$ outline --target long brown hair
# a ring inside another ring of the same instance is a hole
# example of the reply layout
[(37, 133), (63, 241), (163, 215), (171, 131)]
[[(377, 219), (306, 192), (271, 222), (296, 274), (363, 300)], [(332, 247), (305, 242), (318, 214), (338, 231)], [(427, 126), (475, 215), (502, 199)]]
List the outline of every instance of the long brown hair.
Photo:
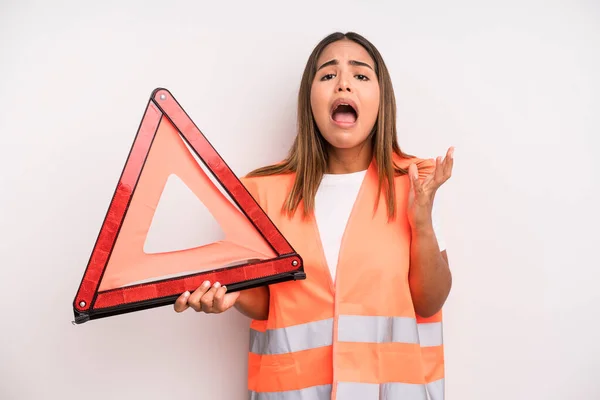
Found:
[(396, 116), (396, 104), (392, 83), (387, 68), (381, 55), (374, 45), (361, 35), (353, 32), (344, 33), (336, 32), (322, 39), (313, 50), (309, 57), (303, 73), (298, 96), (297, 123), (297, 134), (286, 159), (280, 163), (256, 169), (248, 174), (247, 177), (292, 173), (296, 173), (294, 184), (283, 206), (283, 211), (291, 216), (302, 201), (305, 216), (313, 211), (315, 195), (327, 166), (328, 157), (326, 141), (320, 133), (313, 116), (310, 99), (311, 86), (317, 70), (317, 61), (323, 50), (330, 44), (340, 40), (350, 40), (362, 46), (369, 54), (374, 61), (380, 89), (380, 102), (377, 120), (369, 137), (373, 144), (373, 156), (376, 162), (379, 180), (379, 188), (378, 199), (383, 188), (386, 197), (388, 217), (392, 220), (395, 216), (396, 201), (394, 186), (394, 175), (407, 173), (406, 169), (400, 168), (393, 163), (393, 152), (402, 157), (410, 157), (402, 152), (397, 141)]

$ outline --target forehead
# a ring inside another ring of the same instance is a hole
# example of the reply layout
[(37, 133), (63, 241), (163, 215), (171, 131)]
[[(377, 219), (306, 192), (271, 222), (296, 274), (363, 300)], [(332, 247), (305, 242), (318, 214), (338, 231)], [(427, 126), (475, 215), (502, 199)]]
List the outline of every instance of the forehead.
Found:
[(339, 62), (344, 62), (348, 60), (353, 60), (365, 62), (373, 66), (374, 62), (367, 51), (360, 45), (350, 40), (344, 39), (330, 44), (324, 49), (317, 60), (317, 66), (336, 58)]

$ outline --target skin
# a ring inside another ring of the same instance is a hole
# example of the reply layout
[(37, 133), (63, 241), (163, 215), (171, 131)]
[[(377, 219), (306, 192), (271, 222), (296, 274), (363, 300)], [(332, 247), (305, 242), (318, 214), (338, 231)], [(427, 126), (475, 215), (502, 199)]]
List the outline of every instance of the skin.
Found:
[[(372, 150), (371, 141), (367, 139), (377, 119), (380, 95), (380, 90), (377, 77), (374, 71), (374, 62), (363, 47), (349, 40), (336, 42), (326, 47), (317, 61), (318, 70), (311, 86), (311, 102), (313, 115), (320, 132), (329, 145), (328, 150), (329, 155), (328, 168), (328, 173), (349, 173), (363, 170), (367, 168), (372, 158)], [(342, 98), (355, 102), (358, 115), (356, 123), (351, 126), (340, 126), (333, 121), (331, 114), (331, 107), (334, 101)]]
[(409, 168), (410, 188), (407, 213), (412, 235), (410, 254), (410, 263), (409, 280), (415, 311), (419, 315), (423, 317), (431, 317), (441, 309), (449, 294), (452, 283), (452, 279), (446, 251), (441, 252), (434, 231), (432, 220), (432, 211), (435, 194), (439, 187), (450, 178), (454, 159), (454, 148), (450, 147), (444, 158), (436, 157), (436, 169), (422, 181), (419, 180), (417, 167), (413, 163)]
[[(311, 104), (314, 117), (319, 130), (329, 145), (328, 173), (351, 173), (367, 169), (372, 159), (372, 147), (368, 137), (376, 121), (380, 98), (380, 89), (374, 70), (374, 61), (363, 47), (349, 40), (343, 40), (331, 44), (324, 49), (317, 63), (319, 69), (311, 86)], [(416, 314), (425, 317), (432, 316), (441, 309), (450, 291), (452, 281), (446, 251), (441, 252), (433, 230), (432, 209), (436, 191), (451, 177), (454, 150), (451, 146), (444, 158), (436, 157), (436, 170), (423, 180), (418, 180), (418, 168), (413, 164), (409, 168), (410, 189), (407, 212), (412, 234), (409, 281)], [(261, 320), (268, 319), (269, 293), (267, 286), (228, 294), (218, 283), (205, 282), (192, 293), (186, 292), (177, 299), (174, 306), (175, 312), (182, 312), (189, 308), (206, 313), (220, 313), (234, 307), (243, 314), (253, 319)], [(334, 101), (340, 98), (350, 100), (355, 104), (358, 117), (355, 123), (343, 125), (335, 123), (331, 116), (331, 107)]]

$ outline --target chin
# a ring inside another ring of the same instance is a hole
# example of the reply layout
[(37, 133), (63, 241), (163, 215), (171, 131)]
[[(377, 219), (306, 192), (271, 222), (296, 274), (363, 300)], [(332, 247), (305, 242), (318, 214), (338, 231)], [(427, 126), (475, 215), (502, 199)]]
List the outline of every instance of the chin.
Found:
[(366, 136), (362, 135), (357, 135), (356, 133), (347, 131), (340, 132), (334, 132), (327, 134), (323, 135), (326, 141), (333, 147), (339, 149), (351, 149), (356, 147), (362, 144), (366, 140)]

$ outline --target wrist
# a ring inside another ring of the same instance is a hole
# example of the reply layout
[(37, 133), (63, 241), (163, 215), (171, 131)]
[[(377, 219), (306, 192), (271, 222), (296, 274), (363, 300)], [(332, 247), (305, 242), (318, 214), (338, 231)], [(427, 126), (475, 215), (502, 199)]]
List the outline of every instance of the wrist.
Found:
[(412, 235), (415, 236), (427, 236), (434, 235), (434, 230), (432, 222), (430, 218), (428, 221), (425, 221), (417, 223), (411, 226)]

